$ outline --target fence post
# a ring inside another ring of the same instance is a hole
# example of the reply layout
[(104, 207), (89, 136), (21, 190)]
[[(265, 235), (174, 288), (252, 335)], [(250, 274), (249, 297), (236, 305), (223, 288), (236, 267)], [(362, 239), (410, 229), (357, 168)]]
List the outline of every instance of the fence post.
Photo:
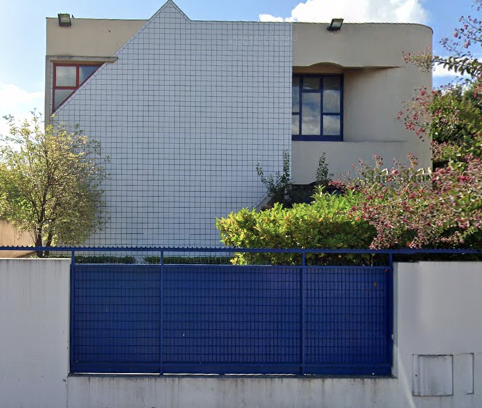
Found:
[(161, 251), (160, 256), (160, 285), (159, 308), (159, 358), (160, 376), (162, 376), (164, 371), (163, 362), (163, 348), (164, 344), (163, 331), (163, 325), (164, 303), (164, 251)]
[(70, 311), (69, 322), (70, 326), (69, 347), (69, 358), (70, 362), (69, 369), (69, 373), (73, 372), (72, 368), (74, 364), (74, 315), (75, 317), (74, 305), (75, 301), (74, 296), (74, 284), (75, 262), (75, 252), (73, 249), (71, 253), (70, 278)]
[(388, 314), (387, 346), (388, 358), (391, 367), (393, 367), (393, 348), (394, 334), (393, 329), (394, 309), (393, 305), (394, 301), (394, 291), (393, 284), (394, 286), (393, 273), (394, 275), (393, 266), (393, 252), (390, 252), (389, 255), (388, 288), (387, 300), (388, 302), (387, 308)]
[(302, 263), (300, 284), (301, 300), (301, 367), (300, 371), (301, 375), (305, 375), (305, 285), (306, 259), (306, 255), (304, 251), (302, 251)]

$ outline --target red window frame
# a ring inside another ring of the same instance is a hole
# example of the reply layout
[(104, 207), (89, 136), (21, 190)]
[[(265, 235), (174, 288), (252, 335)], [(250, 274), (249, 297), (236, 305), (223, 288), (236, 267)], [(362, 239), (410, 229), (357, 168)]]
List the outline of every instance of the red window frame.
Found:
[[(82, 83), (79, 83), (79, 77), (80, 79), (79, 71), (81, 66), (94, 66), (98, 68), (104, 64), (101, 63), (53, 63), (53, 81), (52, 104), (52, 112), (61, 107), (79, 87), (93, 75), (96, 71), (92, 72)], [(57, 86), (57, 67), (61, 66), (68, 67), (76, 67), (76, 86)], [(64, 100), (56, 109), (55, 106), (55, 90), (70, 90), (74, 91), (71, 95)]]

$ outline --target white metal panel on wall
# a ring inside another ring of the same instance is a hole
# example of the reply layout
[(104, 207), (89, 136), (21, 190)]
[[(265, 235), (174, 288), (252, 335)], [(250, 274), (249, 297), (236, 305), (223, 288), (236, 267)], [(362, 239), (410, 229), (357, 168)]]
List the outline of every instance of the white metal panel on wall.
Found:
[(453, 355), (413, 355), (413, 395), (426, 397), (433, 396), (449, 396), (453, 395)]

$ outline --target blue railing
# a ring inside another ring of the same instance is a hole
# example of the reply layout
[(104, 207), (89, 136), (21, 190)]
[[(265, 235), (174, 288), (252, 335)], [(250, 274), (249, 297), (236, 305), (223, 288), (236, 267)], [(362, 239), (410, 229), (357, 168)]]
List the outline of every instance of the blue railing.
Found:
[(232, 265), (169, 265), (164, 262), (165, 254), (193, 252), (200, 253), (211, 252), (232, 253), (233, 249), (162, 248), (159, 252), (159, 265), (111, 265), (75, 264), (75, 256), (72, 263), (72, 352), (71, 371), (75, 373), (165, 373), (340, 375), (389, 375), (391, 371), (392, 347), (391, 291), (392, 267), (388, 257), (384, 266), (307, 266), (305, 251), (301, 255), (301, 264), (297, 266), (267, 265), (236, 266)]
[[(398, 251), (348, 250), (195, 248), (91, 248), (56, 247), (52, 248), (27, 248), (31, 250), (71, 251), (71, 373), (177, 373), (335, 375), (390, 375), (392, 366), (393, 288), (393, 256), (419, 254), (477, 254), (481, 251), (461, 250), (402, 250)], [(300, 253), (300, 265), (175, 265), (164, 262), (166, 254), (198, 253)], [(159, 256), (159, 264), (153, 265), (75, 264), (76, 252), (149, 252)], [(306, 256), (314, 253), (364, 255), (382, 255), (376, 264), (367, 266), (347, 265), (335, 265), (307, 265)], [(25, 247), (0, 247), (9, 250), (25, 250)]]

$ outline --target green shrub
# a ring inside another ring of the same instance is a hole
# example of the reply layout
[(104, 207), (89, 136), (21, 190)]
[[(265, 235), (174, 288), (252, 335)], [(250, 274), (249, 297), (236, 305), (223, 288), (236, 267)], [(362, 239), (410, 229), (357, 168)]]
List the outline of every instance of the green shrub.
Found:
[(326, 154), (327, 153), (323, 152), (319, 159), (316, 175), (316, 184), (319, 186), (328, 186), (333, 177), (333, 175), (329, 170), (328, 164), (326, 160)]
[(328, 188), (333, 175), (330, 171), (326, 158), (326, 153), (323, 152), (319, 159), (318, 166), (316, 173), (316, 177), (314, 182), (306, 185), (294, 184), (290, 172), (290, 155), (288, 151), (283, 151), (283, 155), (282, 159), (283, 165), (282, 172), (278, 171), (274, 174), (266, 176), (263, 169), (258, 162), (256, 169), (258, 176), (265, 187), (267, 194), (270, 198), (268, 203), (269, 207), (275, 203), (280, 203), (286, 208), (291, 208), (294, 204), (301, 203), (310, 203), (316, 186)]
[[(272, 209), (260, 211), (244, 209), (236, 213), (231, 213), (225, 218), (217, 219), (216, 226), (220, 232), (222, 241), (225, 245), (242, 248), (292, 248), (327, 249), (368, 248), (375, 235), (375, 230), (352, 210), (359, 199), (359, 194), (349, 191), (345, 195), (324, 193), (323, 188), (318, 188), (312, 204), (296, 204), (291, 208), (287, 209), (277, 202)], [(237, 253), (231, 262), (235, 264), (276, 264), (299, 265), (302, 257), (298, 254), (266, 253), (259, 254), (244, 253)], [(305, 262), (309, 265), (319, 265), (342, 261), (345, 262), (371, 262), (370, 256), (351, 255), (307, 254)]]
[(397, 162), (390, 169), (384, 168), (383, 161), (379, 156), (375, 157), (375, 167), (362, 163), (357, 169), (358, 177), (346, 182), (346, 188), (356, 192), (362, 198), (354, 208), (354, 213), (368, 222), (377, 232), (370, 247), (374, 249), (423, 248), (455, 248), (482, 249), (482, 159), (468, 155), (459, 162), (451, 162), (446, 166), (425, 174), (417, 172), (418, 162), (413, 156), (409, 156), (410, 165)]
[[(178, 256), (176, 257), (164, 257), (164, 264), (230, 264), (230, 258), (225, 256), (220, 257), (208, 256), (188, 257)], [(145, 263), (152, 264), (160, 264), (160, 256), (148, 256), (143, 258)]]
[(283, 167), (282, 172), (277, 172), (268, 176), (264, 175), (264, 171), (259, 163), (257, 164), (256, 169), (258, 176), (266, 189), (266, 192), (270, 198), (270, 202), (278, 202), (286, 205), (290, 204), (291, 200), (290, 196), (292, 185), (292, 181), (290, 173), (290, 156), (289, 152), (285, 150), (282, 157)]
[(108, 256), (75, 256), (75, 262), (78, 264), (135, 264), (136, 262), (135, 257), (129, 256), (122, 257)]

